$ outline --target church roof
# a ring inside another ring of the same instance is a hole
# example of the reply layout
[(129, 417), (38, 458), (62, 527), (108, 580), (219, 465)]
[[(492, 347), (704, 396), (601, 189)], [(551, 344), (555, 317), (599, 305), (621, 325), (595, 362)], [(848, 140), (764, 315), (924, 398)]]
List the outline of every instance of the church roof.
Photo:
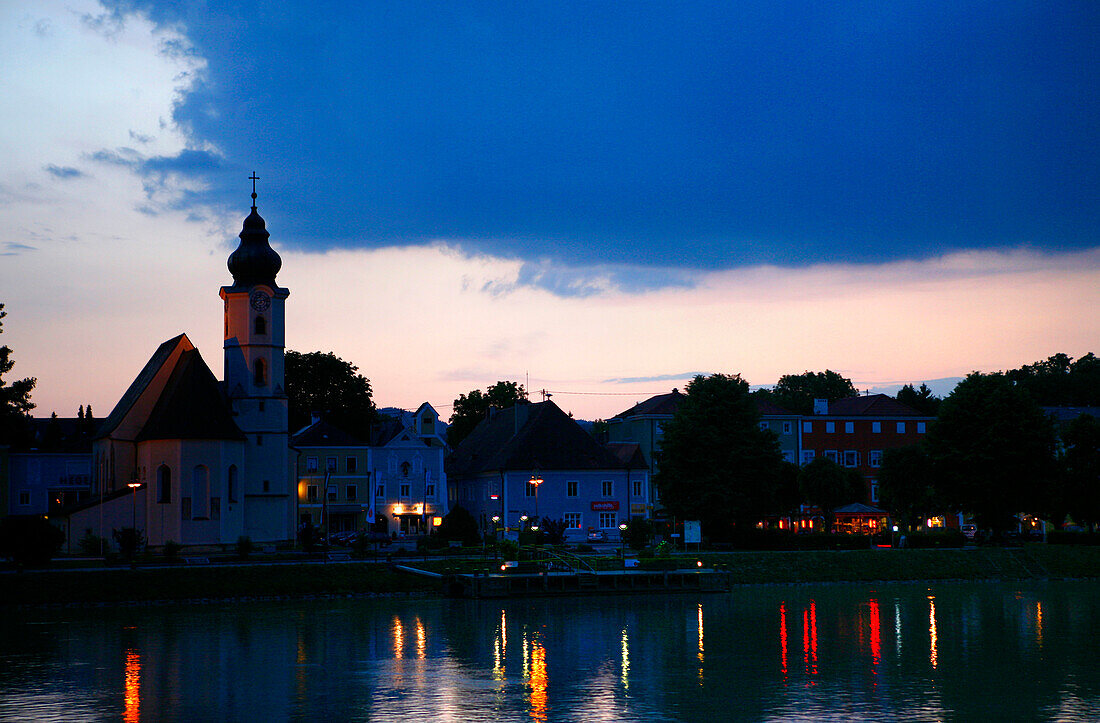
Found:
[(186, 350), (194, 348), (185, 334), (180, 334), (161, 344), (148, 361), (110, 413), (98, 428), (95, 437), (100, 438), (108, 436), (116, 429), (145, 391), (178, 346), (183, 345)]
[(281, 257), (268, 243), (269, 236), (264, 219), (258, 214), (257, 207), (253, 205), (249, 216), (244, 220), (243, 229), (239, 235), (240, 243), (238, 247), (228, 258), (227, 265), (236, 286), (250, 286), (258, 284), (266, 284), (275, 288), (275, 277), (281, 267)]
[(452, 475), (469, 475), (498, 470), (534, 470), (622, 469), (624, 465), (612, 452), (599, 444), (572, 419), (551, 401), (523, 404), (496, 411), (478, 425), (447, 459), (447, 474)]
[(149, 417), (135, 441), (162, 439), (196, 439), (245, 440), (244, 435), (234, 421), (231, 412), (222, 395), (217, 381), (197, 350), (193, 348), (183, 352), (177, 362)]

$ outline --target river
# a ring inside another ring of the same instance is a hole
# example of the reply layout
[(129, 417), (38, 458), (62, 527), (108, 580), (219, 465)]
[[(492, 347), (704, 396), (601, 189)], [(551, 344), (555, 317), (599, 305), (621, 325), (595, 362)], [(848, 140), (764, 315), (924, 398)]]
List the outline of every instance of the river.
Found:
[(495, 601), (444, 600), (418, 597), (7, 611), (0, 625), (0, 720), (236, 720), (517, 721), (888, 720), (1098, 720), (1100, 709), (1100, 582), (960, 583), (743, 587), (726, 594), (687, 594)]

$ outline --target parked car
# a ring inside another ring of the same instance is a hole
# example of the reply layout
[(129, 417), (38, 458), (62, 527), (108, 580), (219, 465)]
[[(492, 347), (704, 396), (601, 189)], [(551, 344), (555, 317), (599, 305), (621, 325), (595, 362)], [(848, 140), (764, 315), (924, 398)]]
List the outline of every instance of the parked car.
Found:
[(961, 528), (962, 533), (964, 534), (966, 538), (970, 540), (974, 540), (977, 536), (977, 529), (976, 525), (972, 524), (964, 524)]
[(587, 542), (599, 542), (606, 541), (608, 538), (606, 532), (601, 530), (590, 530), (587, 536)]

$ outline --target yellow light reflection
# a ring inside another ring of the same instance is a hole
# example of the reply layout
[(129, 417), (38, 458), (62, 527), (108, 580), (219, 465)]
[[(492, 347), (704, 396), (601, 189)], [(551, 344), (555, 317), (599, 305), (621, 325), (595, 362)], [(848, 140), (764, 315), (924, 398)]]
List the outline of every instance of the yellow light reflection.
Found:
[(395, 659), (400, 659), (403, 657), (404, 639), (404, 634), (403, 627), (399, 618), (395, 616), (393, 620), (393, 627), (392, 625), (393, 635), (394, 655)]
[(138, 653), (133, 650), (127, 650), (124, 675), (124, 716), (123, 720), (127, 723), (135, 723), (140, 720), (140, 680), (141, 662)]
[(699, 684), (703, 686), (704, 680), (704, 672), (703, 668), (704, 660), (704, 635), (703, 612), (703, 606), (699, 602), (697, 611), (698, 633), (698, 651), (697, 656), (699, 663), (698, 674)]
[(1037, 643), (1041, 648), (1043, 644), (1043, 619), (1041, 602), (1036, 600), (1036, 633)]
[(506, 654), (507, 643), (506, 624), (506, 615), (503, 609), (501, 611), (501, 621), (500, 628), (502, 652)]
[(629, 672), (630, 668), (629, 653), (629, 642), (627, 630), (625, 628), (622, 630), (621, 641), (621, 681), (624, 689), (629, 689)]
[(900, 601), (895, 600), (895, 612), (895, 641), (896, 655), (900, 658), (902, 647), (902, 628), (900, 608)]
[(415, 620), (417, 643), (416, 642), (417, 656), (420, 660), (426, 658), (426, 635), (424, 627), (418, 616)]
[(938, 640), (935, 612), (934, 596), (928, 596), (930, 607), (929, 618), (930, 630), (930, 662), (933, 669), (937, 668), (938, 662), (938, 654), (937, 650)]
[(548, 677), (546, 663), (546, 651), (544, 647), (534, 640), (531, 645), (530, 668), (530, 717), (535, 721), (546, 721)]

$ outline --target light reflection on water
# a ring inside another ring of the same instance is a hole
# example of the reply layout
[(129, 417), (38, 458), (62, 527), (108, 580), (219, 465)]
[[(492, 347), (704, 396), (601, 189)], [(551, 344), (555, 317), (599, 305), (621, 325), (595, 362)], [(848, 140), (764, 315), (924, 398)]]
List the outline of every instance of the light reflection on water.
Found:
[(296, 719), (499, 721), (752, 719), (756, 720), (887, 719), (941, 720), (946, 718), (1096, 720), (1100, 710), (1100, 583), (1069, 582), (1028, 585), (973, 584), (780, 587), (745, 588), (728, 594), (612, 597), (491, 602), (407, 599), (22, 612), (0, 621), (0, 720), (273, 720)]

